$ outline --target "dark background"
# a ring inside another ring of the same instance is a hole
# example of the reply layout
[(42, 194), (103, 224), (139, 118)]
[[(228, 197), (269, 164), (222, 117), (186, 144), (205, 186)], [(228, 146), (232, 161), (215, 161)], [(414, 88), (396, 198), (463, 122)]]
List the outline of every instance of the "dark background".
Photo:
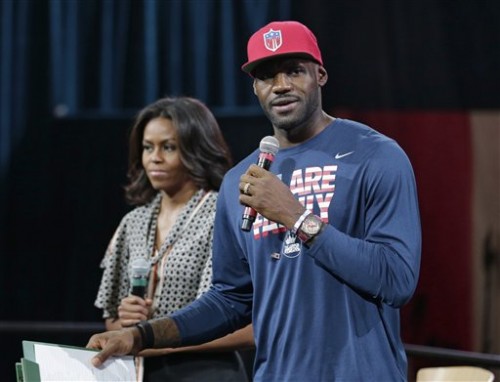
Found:
[[(260, 139), (272, 131), (253, 98), (250, 79), (238, 69), (245, 60), (246, 40), (253, 31), (273, 19), (295, 19), (306, 23), (317, 35), (330, 77), (324, 92), (324, 108), (334, 114), (336, 110), (457, 111), (500, 109), (500, 2), (485, 0), (423, 0), (241, 1), (158, 1), (3, 1), (1, 10), (2, 36), (1, 158), (0, 209), (0, 274), (1, 320), (11, 322), (53, 321), (100, 322), (100, 312), (92, 306), (101, 275), (99, 264), (109, 240), (120, 219), (129, 208), (123, 200), (126, 167), (127, 133), (136, 112), (146, 104), (166, 94), (181, 94), (199, 97), (213, 109), (237, 161), (257, 147)], [(28, 339), (84, 345), (89, 335), (38, 334), (34, 332), (1, 333), (4, 349), (10, 349), (0, 365), (0, 376), (13, 376), (14, 362), (22, 356), (20, 339)], [(152, 35), (146, 34), (151, 3), (157, 13), (165, 12), (168, 18), (158, 17)], [(106, 26), (114, 21), (110, 46), (104, 47)], [(148, 36), (156, 36), (153, 53), (143, 49)], [(176, 19), (184, 23), (179, 34), (173, 34)], [(120, 20), (128, 20), (127, 29), (120, 33)], [(74, 30), (79, 32), (77, 40), (70, 40)], [(453, 144), (453, 132), (445, 144)], [(108, 57), (105, 52), (123, 52)], [(120, 19), (110, 17), (124, 14), (129, 15)], [(62, 28), (57, 35), (54, 24)]]

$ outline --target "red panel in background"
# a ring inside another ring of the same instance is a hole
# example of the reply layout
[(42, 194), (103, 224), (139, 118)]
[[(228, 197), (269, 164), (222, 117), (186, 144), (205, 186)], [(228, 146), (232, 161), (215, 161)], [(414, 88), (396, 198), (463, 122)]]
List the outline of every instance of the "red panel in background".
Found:
[(471, 250), (472, 231), (472, 151), (469, 114), (464, 112), (381, 112), (336, 110), (333, 115), (362, 122), (396, 140), (408, 155), (413, 166), (418, 188), (423, 240), (421, 271), (418, 287), (412, 300), (402, 310), (402, 335), (405, 343), (452, 348), (472, 351), (473, 316), (472, 293), (472, 255)]

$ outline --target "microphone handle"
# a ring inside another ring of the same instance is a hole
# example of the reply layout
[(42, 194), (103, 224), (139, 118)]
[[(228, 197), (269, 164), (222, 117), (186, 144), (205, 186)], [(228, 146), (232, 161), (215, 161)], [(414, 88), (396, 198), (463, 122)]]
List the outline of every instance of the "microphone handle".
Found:
[(132, 278), (132, 284), (131, 295), (137, 296), (143, 298), (145, 297), (147, 284), (147, 278), (145, 277), (140, 276), (136, 276)]
[(259, 156), (258, 160), (257, 165), (258, 166), (266, 170), (269, 170), (272, 163), (274, 159), (274, 157), (272, 154), (268, 153), (261, 153)]

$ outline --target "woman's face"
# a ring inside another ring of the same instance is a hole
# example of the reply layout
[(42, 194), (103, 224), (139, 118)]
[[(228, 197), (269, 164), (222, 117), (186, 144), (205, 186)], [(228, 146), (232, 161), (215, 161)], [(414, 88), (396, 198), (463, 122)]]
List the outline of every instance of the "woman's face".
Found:
[(154, 189), (162, 191), (172, 196), (181, 191), (187, 186), (192, 186), (193, 182), (181, 160), (177, 142), (177, 131), (174, 125), (170, 119), (159, 117), (149, 121), (144, 130), (143, 139), (142, 164), (151, 183)]

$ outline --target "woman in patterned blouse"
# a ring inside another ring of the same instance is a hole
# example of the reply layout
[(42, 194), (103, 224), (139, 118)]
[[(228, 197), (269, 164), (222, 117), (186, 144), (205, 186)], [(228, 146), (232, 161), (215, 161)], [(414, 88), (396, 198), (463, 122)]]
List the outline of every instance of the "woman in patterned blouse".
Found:
[[(136, 207), (124, 216), (112, 238), (101, 265), (104, 270), (95, 305), (102, 309), (107, 329), (112, 330), (134, 325), (140, 321), (169, 314), (185, 306), (198, 297), (210, 287), (212, 274), (211, 263), (212, 236), (217, 194), (224, 174), (231, 166), (230, 153), (215, 118), (205, 105), (192, 98), (179, 97), (161, 99), (143, 109), (138, 115), (130, 134), (128, 184), (125, 188), (127, 202)], [(247, 378), (236, 349), (254, 346), (252, 328), (248, 326), (228, 336), (200, 346), (172, 349), (146, 350), (141, 353), (144, 358), (144, 381), (241, 381)], [(148, 289), (145, 298), (132, 295), (130, 278), (131, 264), (138, 259), (145, 259), (151, 266)]]

